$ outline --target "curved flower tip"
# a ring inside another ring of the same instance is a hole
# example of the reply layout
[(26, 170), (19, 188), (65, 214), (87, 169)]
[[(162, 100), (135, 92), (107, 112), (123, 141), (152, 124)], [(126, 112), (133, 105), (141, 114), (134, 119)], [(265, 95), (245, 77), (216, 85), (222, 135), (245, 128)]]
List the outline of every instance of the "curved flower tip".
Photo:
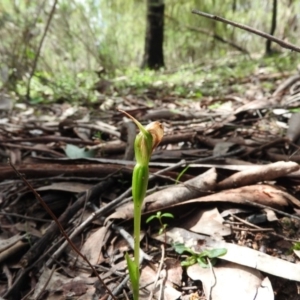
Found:
[(156, 121), (147, 125), (145, 128), (152, 136), (152, 151), (156, 148), (161, 141), (163, 137), (164, 133), (163, 125), (160, 122)]
[(136, 119), (126, 112), (120, 109), (118, 110), (121, 112), (131, 119), (138, 127), (143, 134), (145, 134), (145, 130), (149, 132), (151, 134), (152, 138), (152, 151), (156, 148), (161, 141), (163, 137), (164, 133), (163, 125), (160, 122), (156, 121), (149, 124), (145, 127), (142, 126), (139, 121), (136, 120)]

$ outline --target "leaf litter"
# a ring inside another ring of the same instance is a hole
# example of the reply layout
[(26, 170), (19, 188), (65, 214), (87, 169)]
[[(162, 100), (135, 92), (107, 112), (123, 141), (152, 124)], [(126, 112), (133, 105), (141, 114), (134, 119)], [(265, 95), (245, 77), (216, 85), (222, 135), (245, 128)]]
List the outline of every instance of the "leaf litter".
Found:
[[(265, 299), (299, 299), (300, 266), (297, 251), (292, 248), (299, 240), (300, 232), (299, 153), (299, 113), (292, 112), (299, 107), (300, 98), (298, 94), (299, 75), (267, 75), (275, 81), (273, 94), (263, 90), (259, 74), (256, 81), (247, 77), (239, 81), (247, 92), (242, 95), (229, 91), (225, 96), (188, 99), (180, 98), (166, 89), (152, 87), (148, 97), (154, 104), (148, 107), (132, 93), (121, 97), (102, 95), (110, 104), (110, 110), (104, 110), (102, 103), (86, 108), (67, 104), (38, 107), (19, 105), (9, 109), (1, 109), (0, 136), (0, 222), (1, 226), (0, 257), (2, 268), (0, 295), (5, 299), (105, 299), (108, 295), (86, 263), (68, 247), (55, 224), (7, 163), (8, 158), (34, 187), (57, 217), (74, 243), (91, 262), (112, 292), (121, 300), (131, 293), (124, 258), (125, 251), (131, 254), (132, 232), (132, 203), (129, 190), (133, 166), (132, 149), (135, 132), (117, 109), (125, 110), (144, 123), (157, 120), (163, 123), (166, 133), (159, 149), (153, 154), (150, 166), (151, 178), (143, 210), (143, 236), (141, 243), (143, 262), (141, 266), (141, 299)], [(179, 255), (173, 250), (176, 242), (182, 243), (197, 253), (222, 248), (226, 249), (226, 254), (218, 258), (216, 264), (203, 268), (198, 264), (187, 267), (180, 266), (187, 254)], [(159, 211), (172, 213), (175, 219), (169, 219), (165, 232), (159, 235), (155, 221), (146, 224), (147, 218)]]

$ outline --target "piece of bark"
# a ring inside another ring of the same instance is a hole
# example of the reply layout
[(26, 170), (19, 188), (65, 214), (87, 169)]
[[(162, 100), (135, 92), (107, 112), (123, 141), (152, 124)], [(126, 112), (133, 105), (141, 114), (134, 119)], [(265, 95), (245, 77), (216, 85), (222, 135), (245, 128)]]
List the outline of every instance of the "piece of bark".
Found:
[(134, 143), (136, 135), (136, 125), (132, 122), (134, 121), (127, 119), (129, 118), (124, 118), (124, 123), (122, 127), (123, 131), (125, 131), (127, 136), (127, 143), (125, 152), (124, 156), (124, 160), (133, 160), (134, 158)]
[(294, 162), (285, 162), (282, 161), (262, 166), (258, 166), (258, 167), (236, 173), (222, 181), (217, 184), (217, 189), (220, 190), (237, 187), (244, 186), (257, 183), (257, 182), (274, 180), (275, 179), (296, 171), (299, 170), (299, 165)]
[(191, 203), (195, 203), (193, 207), (197, 207), (196, 203), (220, 202), (233, 203), (244, 204), (249, 205), (248, 201), (268, 206), (275, 208), (280, 208), (288, 206), (291, 203), (295, 205), (298, 209), (300, 206), (300, 201), (291, 195), (285, 192), (270, 185), (256, 185), (246, 186), (234, 189), (230, 189), (222, 191), (218, 193), (190, 200), (177, 204), (175, 206), (186, 205)]
[(161, 208), (161, 203), (157, 203), (157, 199), (163, 199), (163, 203), (164, 207), (172, 205), (176, 203), (184, 201), (207, 194), (207, 192), (212, 192), (215, 188), (217, 177), (216, 169), (213, 168), (200, 175), (196, 177), (181, 184), (175, 185), (166, 189), (156, 192), (146, 197), (144, 203), (145, 211), (149, 211), (156, 210)]
[(286, 160), (287, 161), (291, 161), (296, 163), (300, 163), (300, 155), (289, 155), (274, 153), (270, 151), (267, 151), (266, 154), (267, 158), (271, 161), (282, 161)]
[(277, 88), (272, 95), (272, 97), (276, 97), (281, 96), (285, 93), (286, 90), (299, 80), (300, 80), (300, 76), (299, 73), (288, 78), (281, 83)]
[[(23, 164), (18, 166), (17, 168), (20, 173), (25, 174), (26, 178), (39, 178), (44, 177), (61, 176), (63, 173), (65, 176), (84, 177), (98, 177), (98, 178), (107, 176), (116, 172), (122, 170), (122, 173), (130, 175), (132, 172), (132, 168), (128, 167), (123, 167), (119, 165), (107, 164), (71, 164), (68, 162), (62, 162), (58, 163), (45, 163), (41, 164), (37, 163), (29, 164)], [(3, 165), (5, 166), (0, 166), (0, 180), (11, 179), (17, 178), (17, 176), (12, 168), (8, 165)]]
[[(214, 190), (216, 182), (217, 175), (216, 170), (213, 168), (206, 172), (192, 179), (187, 181), (182, 184), (176, 185), (154, 193), (146, 197), (143, 206), (143, 212), (153, 210), (158, 210), (180, 202), (207, 194), (207, 192)], [(128, 219), (133, 218), (133, 203), (131, 202), (118, 207), (117, 211), (108, 217), (106, 221), (113, 218), (120, 219)]]
[(299, 140), (300, 136), (300, 112), (296, 113), (293, 113), (288, 122), (288, 127), (286, 135), (292, 142), (296, 142)]
[[(61, 163), (27, 164), (23, 164), (17, 167), (18, 171), (26, 176), (27, 179), (31, 178), (46, 178), (55, 176), (59, 176), (63, 175), (68, 177), (72, 176), (73, 177), (102, 178), (112, 174), (121, 173), (126, 176), (132, 176), (133, 164), (131, 166), (127, 164), (89, 164), (87, 160), (80, 160), (87, 162), (80, 164), (74, 164), (74, 160), (61, 161), (56, 161)], [(8, 165), (3, 165), (5, 166), (0, 166), (0, 180), (14, 179), (18, 177), (17, 176), (12, 168)], [(166, 171), (163, 175), (175, 179), (178, 177), (178, 172), (170, 171)], [(151, 167), (149, 171), (151, 173), (157, 173), (160, 169)], [(191, 175), (187, 174), (183, 174), (182, 179), (187, 180), (191, 178)]]

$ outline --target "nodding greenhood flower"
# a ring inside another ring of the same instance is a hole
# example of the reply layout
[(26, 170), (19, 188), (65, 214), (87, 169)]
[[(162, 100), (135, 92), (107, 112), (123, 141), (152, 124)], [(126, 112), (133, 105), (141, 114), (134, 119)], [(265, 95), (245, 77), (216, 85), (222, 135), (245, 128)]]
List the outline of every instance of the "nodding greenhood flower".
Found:
[(136, 160), (136, 164), (134, 168), (133, 174), (132, 189), (133, 199), (134, 203), (142, 205), (144, 199), (146, 194), (148, 183), (149, 169), (148, 165), (153, 151), (161, 141), (163, 134), (163, 129), (162, 125), (158, 122), (153, 122), (144, 127), (136, 137), (134, 145), (135, 154)]
[(132, 183), (132, 193), (134, 205), (134, 261), (132, 261), (126, 253), (126, 258), (132, 286), (134, 299), (139, 300), (139, 249), (141, 214), (142, 204), (144, 200), (148, 186), (149, 168), (149, 162), (153, 151), (158, 145), (161, 142), (164, 132), (162, 124), (156, 121), (151, 123), (144, 127), (133, 117), (124, 111), (119, 110), (131, 119), (136, 124), (140, 131), (135, 140), (134, 147), (136, 162), (133, 172)]

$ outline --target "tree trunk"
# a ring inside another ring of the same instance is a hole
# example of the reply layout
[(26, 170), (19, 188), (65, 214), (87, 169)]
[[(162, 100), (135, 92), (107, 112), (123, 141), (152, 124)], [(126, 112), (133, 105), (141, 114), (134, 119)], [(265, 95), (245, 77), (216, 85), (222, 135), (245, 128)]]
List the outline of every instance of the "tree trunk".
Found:
[[(270, 35), (274, 35), (275, 29), (276, 31), (277, 11), (277, 0), (273, 0), (272, 18), (271, 29), (270, 31)], [(267, 55), (271, 55), (273, 51), (272, 52), (271, 45), (272, 41), (268, 39), (266, 42), (266, 49), (265, 54)]]
[(164, 0), (147, 0), (147, 19), (145, 43), (144, 55), (143, 59), (142, 68), (157, 69), (164, 67), (163, 46), (164, 17), (164, 11), (165, 7)]

